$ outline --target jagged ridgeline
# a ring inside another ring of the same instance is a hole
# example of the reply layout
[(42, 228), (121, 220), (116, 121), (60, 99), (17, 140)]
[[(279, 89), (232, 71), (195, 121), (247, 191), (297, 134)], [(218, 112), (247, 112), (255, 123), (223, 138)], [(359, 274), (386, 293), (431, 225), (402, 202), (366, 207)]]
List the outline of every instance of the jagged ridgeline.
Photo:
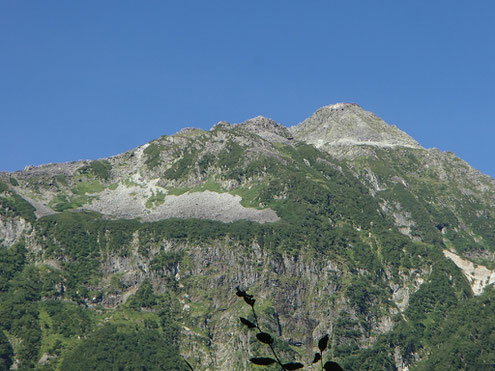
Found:
[(329, 334), (325, 356), (348, 370), (420, 370), (493, 369), (495, 365), (495, 293), (491, 286), (495, 281), (495, 181), (474, 169), (451, 153), (422, 147), (408, 135), (354, 104), (339, 104), (323, 107), (298, 126), (288, 128), (261, 116), (239, 124), (219, 123), (210, 130), (186, 129), (172, 136), (163, 136), (134, 150), (105, 159), (39, 166), (12, 173), (0, 173), (0, 369), (32, 367), (45, 370), (132, 369), (190, 370), (185, 360), (196, 370), (239, 370), (276, 369), (277, 364), (257, 367), (248, 359), (270, 357), (265, 344), (261, 344), (239, 320), (239, 316), (254, 323), (250, 310), (235, 297), (235, 286), (254, 294), (261, 327), (275, 339), (273, 346), (283, 365), (297, 360), (310, 369), (318, 339)]

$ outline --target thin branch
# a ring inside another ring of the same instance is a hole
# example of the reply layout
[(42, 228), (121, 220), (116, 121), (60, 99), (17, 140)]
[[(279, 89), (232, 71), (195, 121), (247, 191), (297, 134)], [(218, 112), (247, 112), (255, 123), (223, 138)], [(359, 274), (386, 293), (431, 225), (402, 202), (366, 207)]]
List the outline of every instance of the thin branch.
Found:
[[(287, 370), (286, 369), (280, 360), (273, 347), (272, 344), (268, 344), (271, 350), (271, 351), (276, 359), (277, 362), (283, 370)], [(259, 332), (261, 333), (262, 331), (260, 327), (258, 322), (258, 318), (256, 313), (254, 309), (254, 303), (251, 307), (254, 317), (256, 326)]]

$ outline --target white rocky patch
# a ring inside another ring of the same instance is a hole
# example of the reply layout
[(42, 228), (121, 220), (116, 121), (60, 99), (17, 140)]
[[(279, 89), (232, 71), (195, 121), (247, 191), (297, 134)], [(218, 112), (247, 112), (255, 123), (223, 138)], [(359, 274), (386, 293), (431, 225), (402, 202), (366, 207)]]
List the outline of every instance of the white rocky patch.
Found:
[(134, 153), (138, 161), (141, 161), (144, 154), (144, 150), (149, 146), (149, 143), (147, 143), (137, 148), (136, 149)]
[(479, 295), (483, 292), (484, 288), (495, 283), (495, 271), (489, 269), (484, 266), (480, 265), (476, 265), (470, 261), (462, 258), (458, 255), (448, 250), (444, 250), (443, 252), (445, 256), (453, 261), (463, 272), (467, 278), (471, 285), (472, 290), (475, 295)]
[(13, 220), (4, 219), (0, 218), (0, 247), (3, 245), (8, 247), (21, 239), (23, 234), (31, 226), (22, 218), (17, 217)]
[(246, 208), (240, 204), (242, 197), (232, 195), (228, 193), (219, 193), (208, 191), (187, 193), (179, 196), (166, 196), (165, 202), (154, 210), (154, 214), (150, 214), (143, 218), (146, 220), (155, 220), (165, 218), (189, 218), (210, 219), (225, 222), (230, 222), (244, 219), (262, 223), (267, 222), (274, 222), (280, 219), (274, 211), (270, 209), (259, 210), (252, 208)]
[(414, 145), (406, 144), (398, 142), (397, 143), (384, 141), (373, 141), (371, 140), (367, 141), (363, 141), (345, 138), (342, 138), (330, 143), (327, 142), (323, 139), (319, 139), (315, 145), (316, 148), (320, 148), (325, 145), (332, 146), (352, 146), (363, 145), (379, 147), (387, 148), (391, 148), (400, 147), (417, 149), (421, 147)]
[(268, 208), (260, 210), (252, 208), (248, 208), (241, 205), (241, 197), (232, 195), (228, 193), (218, 193), (209, 191), (186, 193), (178, 196), (172, 195), (166, 195), (163, 203), (158, 205), (155, 203), (153, 207), (147, 208), (146, 203), (151, 196), (160, 192), (166, 194), (167, 190), (156, 185), (159, 179), (145, 182), (135, 173), (130, 180), (137, 185), (129, 186), (120, 184), (115, 190), (106, 190), (98, 194), (98, 199), (85, 206), (84, 209), (96, 211), (114, 218), (140, 218), (145, 221), (156, 221), (171, 218), (191, 218), (208, 219), (226, 222), (231, 222), (241, 220), (248, 220), (261, 223), (274, 222), (280, 219), (274, 211)]

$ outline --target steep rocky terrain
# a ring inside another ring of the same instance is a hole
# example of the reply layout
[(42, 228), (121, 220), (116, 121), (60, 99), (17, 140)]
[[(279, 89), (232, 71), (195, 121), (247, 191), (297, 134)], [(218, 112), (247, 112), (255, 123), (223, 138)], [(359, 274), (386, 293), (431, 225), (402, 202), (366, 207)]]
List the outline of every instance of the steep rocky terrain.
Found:
[[(330, 333), (330, 356), (347, 369), (458, 369), (493, 366), (495, 339), (479, 344), (476, 339), (490, 330), (474, 316), (456, 343), (442, 343), (452, 323), (481, 307), (488, 313), (493, 304), (495, 273), (495, 181), (474, 169), (451, 153), (422, 147), (411, 137), (355, 104), (340, 103), (322, 108), (292, 129), (260, 116), (237, 125), (219, 121), (211, 130), (185, 129), (175, 135), (162, 137), (130, 151), (106, 159), (29, 167), (16, 173), (0, 173), (0, 324), (7, 341), (0, 336), (0, 352), (4, 343), (6, 365), (47, 369), (75, 369), (78, 354), (97, 354), (93, 348), (105, 331), (112, 340), (121, 332), (165, 340), (175, 346), (165, 358), (177, 367), (183, 357), (197, 370), (257, 369), (247, 361), (253, 355), (266, 355), (266, 350), (239, 324), (238, 316), (251, 317), (248, 309), (234, 294), (237, 285), (255, 295), (262, 324), (280, 338), (276, 345), (282, 357), (311, 363), (316, 339)], [(62, 319), (75, 317), (80, 319), (67, 325)]]

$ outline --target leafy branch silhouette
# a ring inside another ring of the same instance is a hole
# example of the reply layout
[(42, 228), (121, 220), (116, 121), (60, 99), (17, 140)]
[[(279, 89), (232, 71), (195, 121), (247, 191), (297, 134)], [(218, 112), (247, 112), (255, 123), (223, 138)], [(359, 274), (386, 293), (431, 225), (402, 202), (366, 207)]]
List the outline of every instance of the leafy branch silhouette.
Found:
[[(257, 331), (256, 335), (257, 340), (264, 344), (268, 345), (274, 358), (268, 357), (251, 357), (249, 361), (256, 365), (265, 366), (276, 364), (280, 366), (282, 370), (296, 370), (304, 368), (304, 364), (297, 362), (282, 363), (278, 355), (273, 346), (274, 338), (266, 332), (263, 332), (259, 324), (258, 316), (255, 310), (255, 304), (256, 300), (253, 295), (248, 294), (245, 290), (241, 290), (238, 285), (236, 288), (236, 295), (244, 299), (245, 303), (249, 305), (253, 314), (254, 322), (252, 322), (244, 317), (240, 317), (240, 322), (249, 329), (256, 329)], [(328, 361), (323, 364), (323, 353), (327, 348), (329, 340), (329, 335), (327, 334), (318, 341), (318, 346), (319, 352), (316, 352), (313, 359), (312, 364), (317, 364), (319, 361), (321, 365), (321, 370), (330, 371), (343, 371), (339, 364), (333, 361)]]

